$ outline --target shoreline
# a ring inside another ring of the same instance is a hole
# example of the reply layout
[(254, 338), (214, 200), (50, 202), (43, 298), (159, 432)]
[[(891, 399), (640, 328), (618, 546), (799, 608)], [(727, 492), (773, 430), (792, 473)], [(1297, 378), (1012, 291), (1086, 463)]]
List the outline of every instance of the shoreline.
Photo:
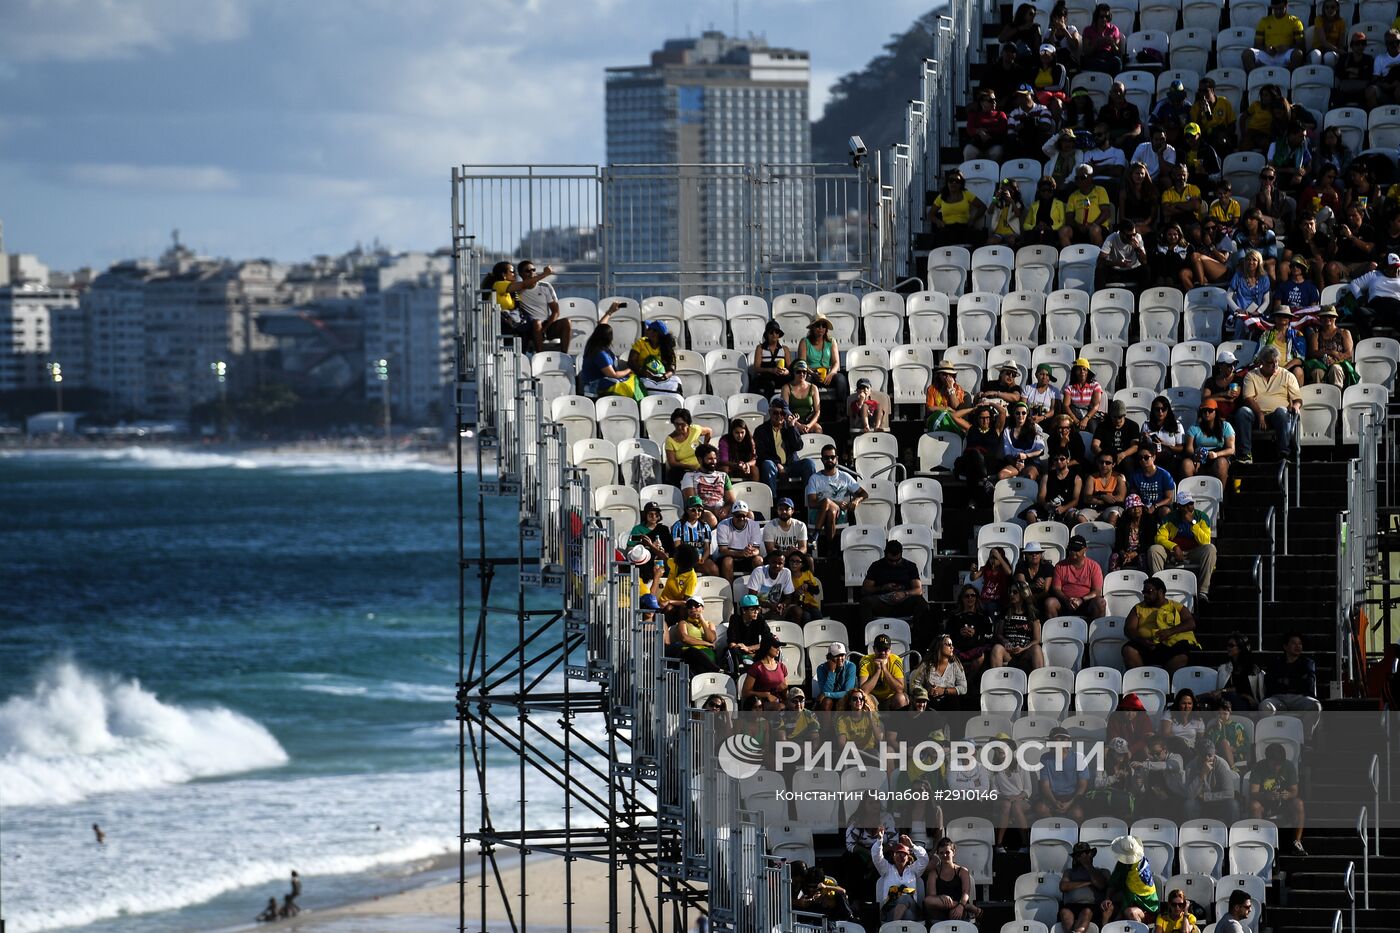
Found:
[(201, 442), (187, 439), (142, 438), (100, 439), (77, 437), (58, 439), (51, 437), (10, 442), (0, 439), (0, 453), (95, 453), (128, 450), (148, 450), (235, 457), (243, 454), (273, 457), (315, 456), (336, 457), (406, 457), (436, 466), (456, 467), (456, 449), (449, 439), (433, 445), (410, 441), (396, 445), (360, 438), (282, 441)]

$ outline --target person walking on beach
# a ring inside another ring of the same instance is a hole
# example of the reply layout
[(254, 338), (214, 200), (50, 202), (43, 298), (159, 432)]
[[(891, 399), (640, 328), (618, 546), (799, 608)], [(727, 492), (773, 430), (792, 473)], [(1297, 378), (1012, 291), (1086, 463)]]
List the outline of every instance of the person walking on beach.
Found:
[(291, 870), (291, 886), (290, 897), (294, 900), (300, 897), (302, 889), (301, 881), (296, 870)]
[(96, 843), (102, 846), (105, 842), (105, 834), (98, 823), (93, 823), (92, 827), (95, 837)]
[(296, 916), (300, 912), (300, 908), (294, 902), (292, 894), (286, 894), (283, 903), (278, 913), (278, 917), (283, 919)]

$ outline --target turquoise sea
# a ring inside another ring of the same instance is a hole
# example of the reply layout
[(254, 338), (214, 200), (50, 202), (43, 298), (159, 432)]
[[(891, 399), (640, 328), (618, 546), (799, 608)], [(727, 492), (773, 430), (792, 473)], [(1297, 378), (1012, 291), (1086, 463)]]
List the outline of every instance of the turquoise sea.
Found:
[[(75, 928), (121, 932), (225, 929), (247, 923), (273, 895), (280, 897), (294, 868), (306, 879), (302, 905), (313, 909), (388, 891), (454, 847), (458, 816), (454, 686), (457, 674), (456, 481), (450, 470), (404, 457), (230, 455), (132, 448), (83, 453), (0, 453), (0, 914), (14, 932)], [(488, 514), (493, 541), (513, 552), (514, 508), (498, 500)], [(94, 843), (93, 822), (108, 834), (105, 846)], [(548, 788), (529, 788), (532, 799), (548, 800)]]

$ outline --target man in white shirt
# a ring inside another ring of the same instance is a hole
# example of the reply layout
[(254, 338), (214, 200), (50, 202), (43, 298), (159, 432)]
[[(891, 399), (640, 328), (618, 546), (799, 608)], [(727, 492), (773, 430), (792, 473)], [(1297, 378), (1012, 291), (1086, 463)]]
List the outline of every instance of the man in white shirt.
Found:
[(1400, 68), (1395, 68), (1400, 62), (1400, 32), (1393, 29), (1387, 31), (1384, 37), (1384, 50), (1373, 59), (1373, 74), (1375, 81), (1366, 89), (1365, 94), (1368, 106), (1373, 108), (1383, 103), (1390, 103), (1394, 101), (1400, 82)]
[(775, 507), (776, 518), (772, 518), (764, 525), (763, 538), (766, 548), (770, 553), (776, 550), (785, 554), (795, 550), (806, 554), (808, 534), (806, 524), (794, 517), (794, 503), (790, 498), (784, 497), (777, 500)]
[(1161, 124), (1151, 126), (1149, 141), (1139, 144), (1132, 155), (1131, 162), (1144, 162), (1154, 183), (1158, 181), (1163, 169), (1170, 165), (1176, 165), (1175, 148), (1168, 144), (1165, 129)]
[[(541, 280), (516, 294), (517, 309), (530, 327), (533, 350), (537, 352), (543, 351), (545, 340), (558, 340), (562, 351), (567, 353), (572, 333), (570, 321), (560, 317), (560, 309), (556, 291), (550, 283)], [(533, 261), (523, 260), (517, 264), (520, 277), (528, 281), (537, 273)], [(544, 273), (549, 276), (553, 271), (547, 266)]]
[(1107, 123), (1098, 123), (1094, 128), (1094, 147), (1085, 152), (1083, 161), (1093, 167), (1095, 175), (1107, 182), (1115, 182), (1120, 180), (1126, 168), (1126, 159), (1122, 148), (1113, 144), (1112, 134)]
[(1375, 317), (1380, 317), (1382, 323), (1391, 326), (1400, 320), (1400, 254), (1388, 253), (1382, 266), (1355, 279), (1350, 285), (1351, 293), (1363, 302), (1369, 312), (1360, 316), (1357, 321), (1363, 336), (1369, 336)]
[(1097, 285), (1102, 287), (1112, 284), (1126, 283), (1140, 288), (1146, 285), (1147, 259), (1143, 238), (1136, 230), (1134, 222), (1130, 220), (1120, 220), (1117, 224), (1115, 231), (1106, 238), (1101, 248), (1097, 266)]
[(719, 523), (716, 535), (720, 560), (721, 575), (732, 584), (736, 571), (746, 575), (761, 564), (765, 552), (761, 528), (751, 517), (751, 510), (746, 502), (739, 500), (732, 505), (728, 518)]
[(901, 835), (897, 843), (891, 847), (890, 860), (885, 859), (883, 836), (873, 843), (871, 849), (872, 865), (880, 877), (875, 886), (875, 903), (880, 905), (880, 918), (883, 923), (919, 918), (918, 888), (929, 859), (925, 848), (914, 843), (908, 835)]
[(1233, 890), (1229, 896), (1227, 914), (1216, 924), (1216, 933), (1248, 933), (1249, 929), (1245, 921), (1249, 918), (1253, 908), (1252, 896), (1245, 890), (1237, 888)]
[(791, 572), (785, 567), (783, 552), (771, 549), (766, 555), (763, 565), (752, 571), (744, 583), (744, 590), (758, 598), (764, 617), (770, 619), (785, 619), (799, 625), (802, 623), (802, 606), (796, 598)]

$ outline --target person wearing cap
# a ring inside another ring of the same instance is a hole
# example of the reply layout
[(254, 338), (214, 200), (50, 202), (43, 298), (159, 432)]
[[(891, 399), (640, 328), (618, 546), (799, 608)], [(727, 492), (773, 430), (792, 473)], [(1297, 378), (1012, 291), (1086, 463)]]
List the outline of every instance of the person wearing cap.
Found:
[(762, 565), (753, 570), (744, 582), (742, 588), (759, 599), (765, 617), (771, 619), (784, 619), (800, 626), (803, 621), (803, 609), (796, 597), (791, 572), (787, 569), (784, 553), (775, 549), (767, 553)]
[(1021, 554), (1013, 573), (1013, 581), (1018, 584), (1023, 583), (1029, 586), (1035, 599), (1042, 618), (1053, 618), (1061, 613), (1058, 600), (1051, 594), (1055, 563), (1048, 558), (1042, 545), (1037, 541), (1029, 541), (1022, 547)]
[[(978, 239), (978, 233), (974, 229), (986, 212), (986, 206), (978, 197), (967, 190), (965, 177), (960, 169), (954, 167), (946, 172), (942, 187), (930, 206), (928, 216), (938, 246), (970, 246)], [(1011, 126), (1011, 113), (1007, 114), (1008, 132)]]
[(746, 482), (757, 481), (759, 477), (755, 444), (747, 422), (741, 418), (734, 418), (730, 420), (728, 432), (719, 440), (718, 449), (719, 454), (718, 466), (734, 479)]
[(686, 498), (681, 516), (671, 526), (670, 531), (672, 539), (676, 546), (673, 556), (679, 554), (681, 546), (689, 546), (696, 553), (695, 568), (705, 575), (718, 575), (718, 565), (713, 561), (714, 539), (714, 530), (706, 519), (707, 515), (701, 498), (693, 495)]
[(1078, 505), (1080, 521), (1102, 521), (1114, 526), (1122, 513), (1127, 494), (1127, 482), (1124, 475), (1116, 470), (1117, 462), (1113, 454), (1107, 451), (1101, 451), (1093, 455), (1094, 472), (1084, 478)]
[(1086, 243), (1101, 247), (1106, 234), (1106, 229), (1112, 217), (1112, 207), (1107, 190), (1095, 182), (1095, 170), (1091, 164), (1086, 163), (1075, 169), (1073, 189), (1065, 196), (1066, 225), (1059, 231), (1061, 249), (1077, 243)]
[(783, 660), (781, 650), (785, 643), (771, 635), (762, 640), (758, 650), (741, 683), (740, 690), (741, 702), (753, 698), (763, 705), (759, 708), (770, 711), (779, 711), (783, 709), (785, 695), (788, 688), (787, 680), (789, 671)]
[(1280, 353), (1276, 347), (1270, 346), (1260, 350), (1256, 356), (1253, 369), (1245, 378), (1241, 400), (1232, 420), (1237, 435), (1238, 461), (1249, 464), (1253, 458), (1252, 438), (1254, 430), (1268, 428), (1275, 432), (1280, 455), (1289, 459), (1296, 454), (1296, 428), (1302, 405), (1301, 389), (1295, 376), (1280, 364)]
[(1093, 461), (1096, 465), (1099, 458), (1105, 456), (1111, 458), (1115, 470), (1123, 463), (1131, 464), (1138, 450), (1141, 437), (1141, 426), (1127, 415), (1126, 403), (1120, 399), (1108, 402), (1108, 416), (1102, 420), (1095, 431), (1090, 450)]
[(848, 406), (848, 418), (852, 436), (873, 432), (888, 431), (888, 418), (879, 400), (875, 398), (871, 381), (866, 378), (859, 378)]
[(1103, 581), (1102, 570), (1097, 562), (1087, 557), (1087, 540), (1079, 535), (1073, 535), (1069, 540), (1065, 558), (1055, 568), (1051, 591), (1060, 604), (1062, 613), (1079, 616), (1087, 621), (1104, 616)]
[(1032, 86), (1028, 84), (1022, 84), (1016, 91), (1014, 97), (1015, 105), (1008, 110), (1008, 127), (1011, 139), (1019, 143), (1021, 150), (1033, 152), (1041, 149), (1046, 140), (1053, 134), (1057, 122), (1048, 108), (1037, 101)]
[(845, 710), (847, 698), (856, 689), (858, 673), (856, 665), (848, 659), (847, 646), (842, 642), (833, 642), (827, 646), (826, 661), (818, 667), (814, 676), (815, 706), (819, 711)]
[(799, 342), (791, 365), (795, 368), (800, 361), (809, 366), (809, 377), (817, 387), (830, 390), (838, 400), (844, 400), (847, 394), (846, 377), (840, 370), (840, 351), (832, 332), (833, 328), (830, 320), (820, 313), (808, 324), (807, 333)]
[(871, 862), (879, 877), (875, 885), (875, 904), (879, 905), (880, 921), (886, 923), (909, 920), (918, 922), (922, 920), (921, 905), (917, 893), (920, 880), (929, 863), (929, 857), (924, 847), (913, 842), (908, 835), (900, 835), (899, 839), (890, 849), (890, 856), (886, 860), (884, 838), (877, 840), (871, 846)]
[(1329, 383), (1341, 390), (1360, 381), (1354, 365), (1353, 341), (1350, 332), (1338, 326), (1338, 312), (1336, 306), (1330, 304), (1321, 308), (1318, 315), (1319, 326), (1309, 333), (1307, 339), (1307, 358), (1304, 364), (1307, 383)]
[(760, 342), (753, 351), (750, 372), (750, 392), (769, 397), (790, 381), (791, 353), (782, 342), (784, 331), (777, 321), (771, 320), (766, 323)]
[[(1071, 365), (1069, 379), (1063, 391), (1064, 413), (1070, 416), (1076, 431), (1095, 431), (1105, 406), (1105, 392), (1092, 370), (1090, 361), (1080, 356)], [(1055, 452), (1052, 444), (1051, 453)]]
[(686, 617), (675, 624), (669, 634), (670, 642), (679, 657), (689, 669), (691, 675), (722, 672), (716, 653), (717, 635), (715, 626), (704, 617), (704, 601), (692, 595), (686, 599)]
[(1097, 259), (1096, 286), (1121, 285), (1138, 291), (1146, 286), (1148, 277), (1147, 254), (1144, 239), (1133, 220), (1125, 218), (1118, 221), (1113, 232), (1103, 242)]
[(811, 381), (812, 371), (805, 359), (797, 359), (792, 366), (792, 382), (782, 387), (782, 396), (794, 418), (794, 426), (800, 434), (822, 433), (820, 391), (817, 385)]
[(1048, 738), (1051, 745), (1042, 753), (1038, 792), (1034, 807), (1037, 818), (1054, 817), (1078, 822), (1084, 819), (1084, 798), (1089, 786), (1090, 773), (1086, 764), (1082, 764), (1073, 748), (1064, 749), (1060, 743), (1070, 743), (1074, 740), (1067, 729), (1057, 726), (1051, 729)]
[(784, 698), (784, 711), (780, 728), (780, 736), (783, 740), (798, 743), (819, 741), (821, 736), (821, 725), (814, 714), (808, 710), (806, 692), (799, 686), (793, 685), (788, 688)]
[(1200, 648), (1195, 634), (1196, 622), (1194, 615), (1182, 604), (1166, 597), (1166, 583), (1155, 577), (1150, 577), (1143, 583), (1142, 598), (1129, 613), (1125, 621), (1124, 632), (1127, 640), (1121, 650), (1126, 670), (1146, 666), (1161, 667), (1172, 673), (1190, 663), (1191, 652)]
[(1160, 904), (1151, 862), (1146, 858), (1141, 842), (1130, 834), (1113, 839), (1111, 847), (1115, 860), (1115, 865), (1110, 875), (1107, 900), (1112, 908), (1104, 911), (1104, 921), (1126, 920), (1143, 923), (1160, 912)]
[[(1214, 147), (1205, 140), (1201, 125), (1189, 119), (1190, 115), (1181, 130), (1180, 140), (1176, 147), (1179, 165), (1187, 169), (1190, 181), (1203, 192), (1208, 189), (1211, 182), (1220, 175), (1221, 167), (1220, 159)], [(1198, 215), (1203, 217), (1206, 209), (1206, 203), (1203, 199)]]
[(956, 381), (957, 369), (951, 361), (944, 360), (934, 370), (930, 386), (926, 392), (926, 430), (931, 431), (950, 431), (961, 435), (971, 427), (969, 417), (974, 407), (966, 390)]
[(1206, 475), (1215, 476), (1223, 484), (1229, 479), (1229, 465), (1235, 451), (1235, 431), (1229, 421), (1221, 415), (1217, 401), (1211, 397), (1202, 401), (1198, 409), (1196, 422), (1187, 431), (1188, 455), (1182, 462), (1185, 476)]
[(1093, 865), (1098, 850), (1085, 841), (1075, 842), (1061, 872), (1060, 889), (1062, 896), (1058, 918), (1065, 933), (1085, 933), (1090, 924), (1103, 924), (1101, 905), (1107, 895), (1109, 873)]
[(1226, 827), (1232, 825), (1239, 819), (1239, 805), (1236, 798), (1239, 776), (1218, 753), (1211, 742), (1200, 742), (1197, 747), (1199, 751), (1187, 780), (1184, 814), (1186, 820), (1215, 819), (1225, 822)]
[(741, 596), (737, 613), (729, 624), (726, 637), (729, 672), (737, 677), (746, 672), (758, 652), (763, 639), (772, 635), (768, 622), (764, 619), (761, 605), (757, 596), (751, 593)]
[(793, 481), (805, 484), (812, 471), (812, 464), (801, 456), (801, 437), (796, 427), (795, 419), (788, 410), (786, 402), (779, 396), (770, 400), (767, 420), (753, 429), (754, 440), (761, 478), (769, 487), (774, 497), (778, 497), (778, 484), (780, 479)]
[(794, 517), (794, 504), (792, 498), (782, 497), (776, 501), (774, 508), (776, 516), (765, 523), (763, 530), (763, 543), (769, 553), (777, 551), (785, 555), (794, 550), (806, 553), (808, 548), (808, 533), (806, 524)]
[(680, 482), (682, 495), (688, 499), (693, 496), (700, 498), (706, 511), (704, 518), (713, 528), (721, 520), (728, 516), (736, 497), (732, 479), (729, 474), (719, 469), (718, 449), (710, 443), (701, 443), (694, 452), (699, 465), (698, 469), (686, 473)]
[(651, 558), (659, 567), (663, 566), (668, 557), (674, 552), (675, 542), (670, 530), (663, 521), (663, 514), (660, 504), (655, 501), (649, 501), (643, 506), (640, 522), (631, 529), (627, 542), (628, 548), (642, 545), (649, 553)]
[(1167, 138), (1166, 128), (1160, 124), (1149, 124), (1148, 139), (1137, 146), (1129, 159), (1129, 163), (1142, 163), (1154, 185), (1159, 183), (1165, 169), (1176, 164), (1176, 151)]
[(1201, 390), (1203, 400), (1212, 400), (1216, 402), (1221, 419), (1230, 420), (1236, 408), (1242, 390), (1241, 381), (1236, 368), (1238, 361), (1234, 353), (1228, 350), (1219, 350), (1210, 374), (1202, 385)]
[(702, 469), (699, 457), (699, 447), (712, 442), (712, 430), (706, 426), (694, 424), (692, 413), (686, 408), (673, 409), (669, 417), (673, 429), (666, 435), (663, 444), (667, 480), (670, 485), (684, 485), (685, 475)]
[(859, 690), (878, 702), (880, 708), (886, 710), (900, 710), (908, 705), (903, 658), (892, 651), (892, 642), (887, 634), (881, 633), (870, 643), (870, 650), (860, 661), (857, 678)]
[(1374, 321), (1391, 328), (1400, 323), (1400, 266), (1400, 253), (1387, 253), (1381, 266), (1370, 272), (1361, 275), (1350, 283), (1350, 291), (1355, 298), (1360, 299), (1363, 309), (1361, 313), (1354, 312), (1359, 336), (1368, 338)]
[[(1085, 163), (1084, 150), (1078, 146), (1076, 130), (1067, 126), (1049, 139), (1042, 148), (1043, 153), (1050, 158), (1044, 163), (1041, 182), (1050, 181), (1051, 194), (1057, 189), (1062, 188), (1067, 190), (1073, 179), (1073, 174), (1078, 166)], [(1031, 225), (1028, 219), (1025, 225), (1028, 229)]]
[(1184, 83), (1174, 79), (1149, 112), (1148, 121), (1150, 125), (1162, 126), (1165, 130), (1169, 143), (1176, 147), (1181, 141), (1182, 129), (1189, 120), (1191, 106)]
[(661, 363), (662, 369), (654, 378), (663, 383), (675, 377), (676, 365), (676, 341), (665, 321), (651, 320), (645, 322), (641, 333), (629, 349), (628, 364), (632, 372), (642, 373), (648, 371), (649, 362), (654, 359)]
[(921, 643), (931, 633), (924, 631), (929, 625), (929, 605), (925, 597), (919, 569), (913, 562), (903, 557), (903, 546), (897, 539), (886, 541), (883, 559), (871, 562), (861, 586), (861, 619), (865, 624), (877, 617), (912, 618), (916, 645)]
[(1304, 42), (1305, 30), (1301, 20), (1289, 12), (1287, 0), (1271, 0), (1268, 13), (1259, 21), (1255, 31), (1255, 46), (1244, 51), (1242, 55), (1244, 69), (1248, 71), (1260, 66), (1292, 69), (1302, 65), (1305, 59)]
[(752, 511), (746, 501), (736, 500), (729, 510), (729, 517), (720, 522), (716, 530), (717, 551), (720, 561), (720, 574), (732, 584), (736, 574), (745, 575), (763, 563), (765, 551), (761, 525), (752, 518)]
[(809, 527), (831, 544), (835, 544), (838, 526), (847, 520), (854, 524), (856, 507), (870, 496), (862, 487), (857, 478), (839, 468), (835, 446), (828, 444), (820, 450), (821, 468), (811, 475), (807, 482), (805, 492), (809, 509)]
[(1069, 92), (1069, 81), (1066, 68), (1057, 61), (1058, 50), (1055, 44), (1045, 41), (1040, 44), (1038, 50), (1038, 60), (1032, 73), (1030, 83), (1034, 90), (1036, 100), (1047, 108), (1056, 124), (1062, 123), (1062, 114)]
[(1023, 400), (1027, 403), (1030, 422), (1039, 427), (1059, 410), (1062, 395), (1056, 384), (1053, 367), (1047, 363), (1041, 363), (1036, 366), (1032, 383), (1023, 387), (1021, 391)]

